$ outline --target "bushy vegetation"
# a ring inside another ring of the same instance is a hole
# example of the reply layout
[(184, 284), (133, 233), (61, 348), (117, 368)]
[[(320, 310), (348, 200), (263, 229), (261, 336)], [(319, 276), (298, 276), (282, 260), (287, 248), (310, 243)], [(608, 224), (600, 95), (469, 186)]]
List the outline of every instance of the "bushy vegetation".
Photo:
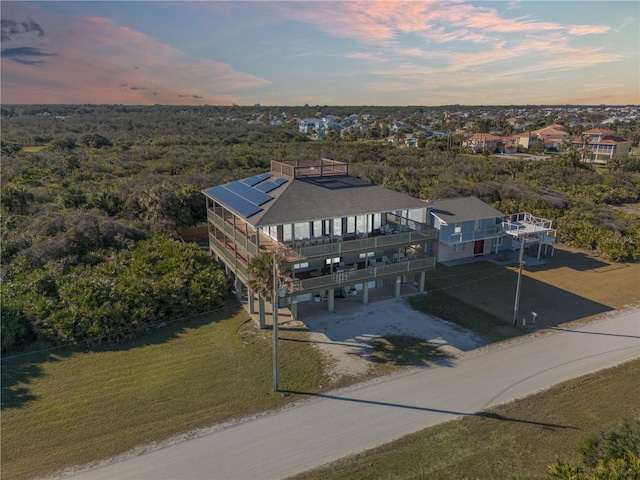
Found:
[[(42, 341), (60, 343), (125, 338), (140, 325), (186, 311), (174, 302), (171, 289), (148, 272), (148, 284), (141, 280), (139, 286), (153, 301), (134, 300), (136, 292), (124, 282), (133, 258), (144, 255), (145, 242), (151, 242), (169, 258), (203, 267), (207, 263), (196, 249), (171, 245), (179, 228), (197, 225), (205, 220), (205, 202), (200, 190), (268, 170), (271, 159), (332, 158), (349, 163), (352, 173), (382, 185), (426, 200), (473, 194), (505, 213), (525, 211), (554, 220), (561, 242), (596, 251), (616, 261), (640, 260), (640, 223), (637, 216), (611, 206), (639, 201), (640, 171), (637, 160), (623, 161), (610, 170), (597, 171), (576, 161), (574, 154), (561, 155), (552, 160), (517, 160), (484, 155), (472, 156), (460, 152), (459, 139), (423, 141), (422, 148), (403, 148), (383, 142), (389, 119), (409, 116), (406, 122), (416, 127), (423, 121), (402, 107), (370, 107), (372, 134), (328, 135), (325, 139), (311, 141), (299, 132), (295, 119), (318, 115), (318, 107), (281, 108), (277, 107), (61, 106), (2, 106), (2, 246), (1, 250), (2, 274), (3, 353), (21, 344)], [(196, 269), (191, 280), (175, 269), (176, 291), (213, 280)], [(211, 292), (220, 292), (227, 286), (222, 274), (207, 273), (216, 279)], [(346, 116), (354, 111), (351, 107), (331, 107), (332, 113)], [(95, 298), (83, 299), (81, 292), (95, 288)], [(286, 120), (283, 126), (270, 125), (270, 119)], [(259, 118), (263, 124), (247, 124)]]
[(580, 450), (581, 457), (578, 464), (559, 460), (549, 467), (549, 477), (554, 479), (573, 480), (627, 480), (640, 478), (640, 419), (626, 419), (614, 428), (602, 431), (598, 434), (588, 439)]
[(108, 250), (102, 253), (94, 253), (91, 260), (68, 265), (61, 261), (48, 261), (41, 268), (12, 273), (4, 282), (2, 304), (2, 351), (9, 351), (16, 345), (45, 340), (57, 344), (101, 343), (120, 342), (133, 337), (150, 326), (166, 320), (184, 317), (214, 309), (226, 301), (229, 287), (225, 275), (215, 264), (213, 258), (193, 244), (183, 244), (157, 235), (139, 242), (132, 249)]

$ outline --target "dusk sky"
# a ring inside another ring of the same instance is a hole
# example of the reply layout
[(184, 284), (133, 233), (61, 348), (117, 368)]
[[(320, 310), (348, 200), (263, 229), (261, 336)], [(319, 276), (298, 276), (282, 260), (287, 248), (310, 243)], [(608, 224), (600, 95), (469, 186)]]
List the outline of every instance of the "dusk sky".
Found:
[(640, 104), (640, 1), (625, 1), (373, 1), (103, 1), (63, 1), (23, 2), (3, 0), (0, 7), (2, 20), (1, 99), (2, 104), (72, 104), (293, 105), (381, 105)]

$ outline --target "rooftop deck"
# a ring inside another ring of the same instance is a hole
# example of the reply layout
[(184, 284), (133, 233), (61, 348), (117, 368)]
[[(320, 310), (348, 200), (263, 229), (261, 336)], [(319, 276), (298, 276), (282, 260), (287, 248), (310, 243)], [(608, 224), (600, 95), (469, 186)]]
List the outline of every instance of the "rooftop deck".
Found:
[(508, 215), (502, 223), (502, 227), (505, 233), (514, 237), (518, 238), (536, 236), (543, 238), (547, 237), (555, 242), (556, 230), (552, 228), (552, 221), (538, 217), (525, 212)]

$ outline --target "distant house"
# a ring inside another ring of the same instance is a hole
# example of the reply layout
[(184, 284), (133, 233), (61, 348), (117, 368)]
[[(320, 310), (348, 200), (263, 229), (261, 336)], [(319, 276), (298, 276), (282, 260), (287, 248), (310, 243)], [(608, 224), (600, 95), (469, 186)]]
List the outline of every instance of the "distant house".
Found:
[(462, 146), (468, 148), (474, 153), (475, 153), (493, 150), (497, 150), (498, 144), (501, 140), (501, 137), (487, 133), (476, 133), (466, 137), (462, 142)]
[(410, 128), (406, 123), (399, 121), (395, 121), (391, 124), (390, 129), (391, 131), (395, 132), (408, 130)]
[(320, 136), (326, 132), (324, 131), (331, 129), (341, 131), (344, 127), (338, 123), (334, 120), (340, 118), (332, 115), (321, 118), (323, 119), (315, 118), (308, 118), (304, 119), (299, 122), (299, 132), (307, 134), (312, 130)]
[(322, 129), (323, 125), (323, 121), (318, 118), (307, 118), (299, 121), (299, 132), (307, 134), (312, 129), (316, 131)]
[(562, 143), (570, 138), (570, 134), (563, 130), (561, 125), (554, 124), (534, 131), (531, 133), (537, 136), (539, 142), (544, 143), (546, 149), (560, 149)]
[(537, 135), (536, 135), (531, 132), (527, 131), (520, 134), (514, 135), (514, 141), (521, 146), (526, 149), (530, 148), (537, 143), (538, 139)]
[(632, 141), (616, 136), (614, 131), (600, 128), (596, 128), (583, 132), (582, 136), (573, 138), (572, 143), (580, 152), (582, 162), (600, 164), (606, 164), (615, 159), (619, 159), (628, 157), (632, 145)]

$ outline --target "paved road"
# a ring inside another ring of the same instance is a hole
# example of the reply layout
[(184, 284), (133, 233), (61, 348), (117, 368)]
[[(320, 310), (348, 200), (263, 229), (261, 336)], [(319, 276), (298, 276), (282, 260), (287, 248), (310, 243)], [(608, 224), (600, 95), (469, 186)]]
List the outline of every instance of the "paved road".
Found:
[(286, 410), (81, 474), (73, 478), (92, 479), (264, 479), (282, 478), (387, 442), (412, 432), (530, 394), (566, 380), (640, 356), (640, 309), (569, 330), (557, 330), (553, 333), (529, 337), (497, 347), (493, 346), (470, 352), (450, 365), (421, 370), (387, 380), (352, 389), (336, 395), (324, 395)]

